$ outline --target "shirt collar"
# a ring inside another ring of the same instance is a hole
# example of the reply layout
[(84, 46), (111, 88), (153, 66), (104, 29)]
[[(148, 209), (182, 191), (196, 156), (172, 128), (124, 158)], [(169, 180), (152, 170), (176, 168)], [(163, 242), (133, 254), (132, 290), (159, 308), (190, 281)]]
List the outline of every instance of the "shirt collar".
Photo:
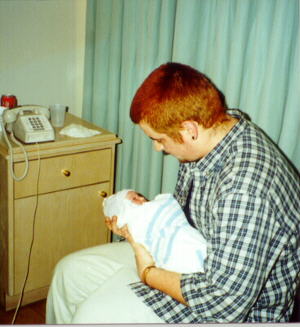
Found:
[(202, 175), (207, 176), (216, 171), (220, 169), (223, 165), (224, 158), (226, 157), (226, 153), (228, 149), (232, 144), (235, 139), (239, 137), (239, 136), (246, 127), (247, 125), (247, 117), (239, 110), (235, 109), (231, 109), (226, 112), (239, 120), (224, 138), (220, 142), (214, 149), (203, 158), (199, 160), (194, 162), (184, 163), (186, 169), (190, 171), (192, 175), (196, 171)]

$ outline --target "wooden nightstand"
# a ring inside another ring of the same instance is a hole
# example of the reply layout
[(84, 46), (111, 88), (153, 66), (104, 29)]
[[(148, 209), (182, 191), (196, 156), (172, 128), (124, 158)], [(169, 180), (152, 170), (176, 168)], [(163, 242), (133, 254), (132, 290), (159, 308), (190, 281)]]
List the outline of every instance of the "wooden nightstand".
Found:
[[(114, 179), (115, 145), (121, 141), (113, 134), (72, 115), (67, 113), (65, 126), (73, 123), (101, 131), (101, 135), (85, 138), (72, 138), (58, 134), (60, 129), (56, 129), (56, 140), (53, 142), (25, 145), (29, 158), (29, 171), (24, 180), (17, 182), (12, 179), (9, 169), (9, 157), (6, 142), (1, 138), (0, 143), (0, 276), (1, 304), (7, 309), (16, 307), (27, 270), (31, 240), (33, 242), (29, 273), (22, 304), (33, 302), (46, 297), (55, 264), (67, 254), (88, 247), (108, 242), (111, 236), (105, 225), (102, 210), (102, 199), (113, 192)], [(24, 168), (24, 156), (18, 147), (14, 145), (14, 168), (16, 175), (20, 176)]]

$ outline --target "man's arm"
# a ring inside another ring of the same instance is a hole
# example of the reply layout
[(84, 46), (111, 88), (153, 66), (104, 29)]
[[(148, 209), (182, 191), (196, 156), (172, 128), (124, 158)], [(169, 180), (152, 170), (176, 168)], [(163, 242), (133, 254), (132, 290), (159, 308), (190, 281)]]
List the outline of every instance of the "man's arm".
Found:
[[(152, 257), (142, 244), (132, 242), (129, 235), (129, 240), (128, 240), (131, 244), (135, 253), (136, 262), (137, 266), (138, 273), (141, 278), (147, 285), (151, 287), (159, 290), (169, 295), (175, 299), (183, 304), (188, 305), (182, 295), (180, 284), (181, 274), (179, 273), (169, 271), (153, 266), (155, 264)], [(144, 276), (143, 275), (147, 267), (151, 267)]]
[(180, 284), (181, 274), (165, 270), (156, 267), (152, 267), (149, 271), (146, 276), (146, 284), (151, 287), (159, 290), (170, 296), (185, 305), (188, 305), (182, 295)]
[(144, 246), (134, 241), (128, 230), (127, 225), (119, 229), (116, 224), (117, 222), (117, 217), (115, 216), (111, 219), (107, 217), (105, 221), (108, 228), (114, 233), (121, 236), (126, 238), (131, 245), (135, 254), (137, 269), (137, 271), (141, 279), (147, 267), (154, 266), (150, 269), (144, 277), (144, 281), (147, 285), (151, 287), (159, 290), (169, 295), (178, 301), (186, 305), (187, 304), (182, 295), (180, 286), (181, 274), (169, 271), (155, 267), (155, 263), (151, 255)]

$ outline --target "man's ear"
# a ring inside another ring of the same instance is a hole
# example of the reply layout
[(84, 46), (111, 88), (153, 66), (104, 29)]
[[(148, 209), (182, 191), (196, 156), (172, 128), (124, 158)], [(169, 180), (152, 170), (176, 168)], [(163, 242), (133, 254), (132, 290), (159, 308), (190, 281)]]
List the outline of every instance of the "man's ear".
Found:
[(185, 132), (186, 135), (192, 138), (192, 140), (196, 140), (198, 137), (198, 123), (195, 121), (184, 121), (182, 124), (182, 128), (183, 128), (182, 132)]

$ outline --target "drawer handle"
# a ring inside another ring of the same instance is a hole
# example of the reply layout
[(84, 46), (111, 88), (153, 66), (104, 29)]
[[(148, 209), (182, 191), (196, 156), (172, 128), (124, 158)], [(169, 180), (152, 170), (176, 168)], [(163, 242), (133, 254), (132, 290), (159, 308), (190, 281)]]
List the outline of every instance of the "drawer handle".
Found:
[(106, 198), (108, 194), (106, 194), (108, 193), (104, 191), (100, 191), (98, 192), (101, 197)]
[(65, 170), (62, 170), (63, 175), (67, 177), (68, 177), (72, 174), (71, 173), (69, 170), (63, 169)]

